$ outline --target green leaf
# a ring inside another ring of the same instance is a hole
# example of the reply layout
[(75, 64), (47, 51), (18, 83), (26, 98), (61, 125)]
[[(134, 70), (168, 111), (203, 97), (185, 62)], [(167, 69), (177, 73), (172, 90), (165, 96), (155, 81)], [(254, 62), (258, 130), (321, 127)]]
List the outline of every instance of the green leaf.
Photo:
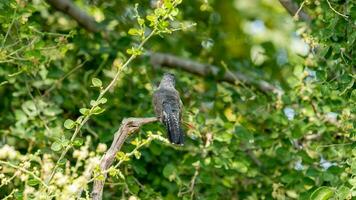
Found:
[(138, 48), (132, 47), (131, 48), (126, 50), (127, 53), (131, 55), (131, 54), (137, 56), (142, 54), (142, 50)]
[(124, 152), (120, 151), (116, 153), (116, 156), (115, 156), (117, 160), (122, 160), (126, 157)]
[(31, 178), (31, 179), (28, 180), (27, 183), (29, 186), (35, 186), (39, 184), (41, 182), (39, 180)]
[(313, 192), (310, 198), (312, 200), (327, 200), (333, 196), (334, 192), (332, 188), (324, 186), (320, 187)]
[(105, 98), (101, 98), (99, 101), (100, 104), (105, 104), (107, 101), (107, 99)]
[(101, 87), (102, 85), (102, 81), (100, 79), (96, 78), (92, 78), (92, 83), (93, 87)]
[(67, 119), (64, 123), (64, 127), (67, 129), (71, 129), (75, 126), (75, 122), (73, 120), (69, 119)]
[(23, 103), (22, 106), (23, 111), (28, 115), (28, 116), (33, 117), (39, 114), (38, 113), (37, 107), (35, 103), (36, 102), (31, 101), (27, 101)]
[(14, 196), (16, 200), (23, 199), (23, 192), (22, 191), (18, 191), (14, 193)]
[(58, 161), (58, 165), (65, 165), (67, 161), (68, 160), (64, 158)]
[(57, 151), (56, 152), (61, 150), (62, 148), (62, 144), (60, 142), (56, 141), (52, 143), (51, 148), (53, 151)]
[(140, 18), (137, 19), (139, 20), (137, 20), (140, 26), (141, 24), (141, 27), (144, 23), (145, 22), (144, 19)]
[(164, 167), (163, 172), (164, 177), (165, 177), (169, 179), (170, 179), (173, 174), (175, 173), (176, 169), (174, 165), (170, 163), (168, 164)]
[(144, 30), (132, 28), (130, 30), (129, 28), (128, 34), (135, 36), (138, 36), (143, 35), (144, 32), (142, 31)]
[(96, 107), (92, 110), (91, 114), (97, 115), (100, 114), (106, 110), (98, 106)]
[(156, 20), (157, 18), (155, 15), (151, 14), (152, 15), (148, 15), (147, 14), (146, 19), (152, 22)]
[(85, 115), (89, 115), (90, 114), (90, 110), (86, 108), (82, 108), (78, 111), (82, 114)]
[(227, 107), (224, 111), (224, 114), (227, 119), (232, 122), (236, 120), (237, 116), (236, 115), (231, 108), (230, 106), (228, 109)]
[(99, 102), (95, 101), (96, 100), (91, 100), (90, 103), (91, 106), (97, 106)]
[(49, 107), (51, 108), (47, 108), (43, 110), (43, 114), (44, 114), (48, 116), (55, 116), (61, 113), (62, 111), (61, 109), (54, 107)]
[(81, 138), (77, 138), (73, 141), (73, 145), (77, 147), (81, 146), (84, 142), (85, 141)]
[(336, 194), (337, 195), (337, 199), (343, 200), (346, 199), (351, 199), (351, 195), (352, 195), (350, 188), (349, 188), (345, 186), (342, 186), (338, 188)]
[(133, 49), (127, 49), (126, 52), (127, 54), (131, 54), (130, 55), (134, 53)]
[(115, 168), (113, 166), (109, 168), (108, 173), (111, 177), (114, 177), (118, 175), (119, 171), (119, 170)]
[(351, 170), (353, 174), (356, 174), (356, 160), (352, 160), (351, 166)]
[(94, 177), (94, 180), (103, 181), (105, 180), (105, 176), (101, 174), (102, 175), (100, 175), (96, 177)]
[(141, 155), (141, 152), (137, 151), (136, 152), (135, 150), (134, 155), (136, 159), (140, 159)]
[(68, 146), (70, 142), (69, 140), (64, 137), (66, 136), (63, 136), (61, 140), (61, 143), (63, 147)]
[(232, 163), (231, 166), (232, 168), (237, 170), (238, 172), (242, 173), (246, 173), (248, 170), (248, 168), (245, 163), (237, 161), (236, 161)]

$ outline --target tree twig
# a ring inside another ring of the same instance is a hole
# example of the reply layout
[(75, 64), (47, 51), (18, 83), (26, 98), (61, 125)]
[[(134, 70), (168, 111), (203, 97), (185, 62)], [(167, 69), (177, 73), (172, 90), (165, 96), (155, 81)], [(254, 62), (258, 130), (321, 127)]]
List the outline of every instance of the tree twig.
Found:
[(208, 64), (204, 64), (184, 58), (178, 57), (170, 54), (162, 53), (156, 53), (150, 52), (149, 54), (151, 61), (152, 65), (157, 66), (173, 68), (180, 69), (190, 73), (205, 77), (206, 76), (211, 76), (216, 77), (217, 81), (223, 81), (234, 84), (238, 84), (240, 82), (247, 84), (256, 86), (260, 90), (267, 93), (272, 92), (278, 94), (282, 94), (283, 92), (281, 89), (265, 81), (253, 79), (253, 78), (241, 73), (228, 71), (222, 76), (219, 76), (220, 69), (216, 66)]
[[(179, 68), (191, 73), (202, 76), (212, 75), (217, 76), (219, 72), (219, 68), (215, 66), (206, 64), (202, 64), (197, 62), (182, 58), (168, 54), (160, 53), (150, 53), (152, 63), (165, 67)], [(54, 7), (54, 8), (67, 14), (70, 16), (86, 29), (91, 32), (96, 32), (101, 31), (98, 29), (102, 29), (92, 16), (89, 15), (82, 11), (77, 7), (69, 0), (47, 0), (48, 3)], [(239, 82), (243, 82), (246, 84), (254, 85), (258, 88), (264, 92), (271, 92), (279, 94), (283, 93), (282, 90), (265, 81), (261, 80), (257, 81), (253, 78), (241, 73), (233, 72), (226, 72), (224, 76), (217, 81), (225, 81), (230, 83), (235, 84)], [(303, 11), (299, 11), (299, 15), (302, 15)], [(298, 6), (294, 12), (294, 13), (298, 11)], [(288, 1), (286, 0), (279, 0), (282, 1)]]
[(195, 171), (193, 176), (189, 184), (189, 187), (187, 191), (181, 192), (178, 193), (178, 197), (182, 197), (182, 195), (189, 193), (190, 193), (190, 198), (191, 200), (194, 199), (195, 192), (194, 189), (196, 182), (198, 176), (200, 171), (201, 165), (199, 161), (195, 167)]
[(81, 63), (72, 69), (62, 77), (55, 81), (50, 88), (47, 89), (42, 96), (42, 97), (46, 96), (54, 89), (65, 79), (72, 74), (77, 70), (84, 66), (84, 64), (89, 60), (85, 60), (85, 61)]
[(311, 22), (311, 18), (301, 7), (303, 6), (300, 6), (292, 0), (279, 0), (279, 1), (283, 7), (287, 10), (290, 15), (294, 17), (296, 15), (302, 20), (309, 23)]
[(262, 166), (262, 162), (258, 159), (251, 149), (246, 149), (245, 151), (246, 153), (257, 166), (260, 167)]
[[(90, 118), (92, 115), (91, 113), (93, 112), (95, 108), (97, 108), (98, 103), (97, 105), (91, 105), (93, 106), (89, 109), (89, 114), (88, 115), (82, 115), (85, 116), (81, 121), (81, 122), (77, 124), (74, 132), (70, 140), (70, 144), (66, 146), (66, 147), (62, 152), (57, 162), (52, 171), (52, 172), (47, 181), (47, 183), (50, 183), (55, 174), (60, 162), (64, 158), (67, 153), (72, 147), (72, 142), (74, 141), (81, 129), (86, 123)], [(104, 88), (104, 90), (103, 88), (95, 101), (97, 104), (111, 88), (115, 85), (118, 80), (121, 73), (124, 69), (128, 67), (128, 66), (137, 56), (136, 54), (132, 54), (124, 64), (119, 68), (114, 77), (108, 85)], [(155, 29), (151, 31), (151, 32), (140, 44), (137, 48), (139, 49), (143, 48), (144, 44), (156, 33), (156, 29)]]
[(113, 141), (110, 148), (107, 151), (103, 156), (100, 163), (100, 169), (103, 174), (104, 178), (100, 180), (94, 180), (92, 195), (93, 200), (100, 200), (102, 199), (102, 195), (103, 189), (107, 175), (107, 170), (109, 169), (113, 162), (117, 153), (121, 148), (128, 135), (136, 131), (143, 125), (157, 121), (157, 117), (153, 117), (149, 118), (130, 118), (124, 119), (119, 130), (115, 133)]
[(82, 27), (91, 32), (99, 32), (101, 29), (99, 25), (92, 16), (89, 15), (76, 6), (71, 0), (47, 0), (48, 3), (56, 9), (63, 12), (67, 14), (80, 24)]
[(347, 20), (348, 20), (348, 16), (343, 14), (339, 12), (335, 9), (333, 7), (329, 1), (330, 0), (326, 0), (331, 10), (337, 14), (341, 16)]
[(22, 172), (27, 174), (31, 176), (42, 184), (45, 188), (49, 188), (49, 186), (39, 177), (32, 172), (26, 169), (16, 165), (9, 163), (11, 162), (1, 161), (0, 159), (0, 164), (9, 166), (9, 167), (22, 171)]

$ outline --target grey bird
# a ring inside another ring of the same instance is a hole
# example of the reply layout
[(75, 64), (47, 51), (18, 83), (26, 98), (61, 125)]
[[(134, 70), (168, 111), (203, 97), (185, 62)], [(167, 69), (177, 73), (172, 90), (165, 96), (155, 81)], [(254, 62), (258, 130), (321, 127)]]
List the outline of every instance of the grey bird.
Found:
[(156, 116), (166, 127), (169, 141), (174, 144), (180, 145), (184, 145), (184, 134), (183, 130), (181, 126), (182, 108), (183, 108), (182, 103), (180, 99), (179, 92), (175, 88), (175, 76), (170, 73), (165, 73), (160, 83), (159, 87), (155, 91), (153, 95), (153, 104)]

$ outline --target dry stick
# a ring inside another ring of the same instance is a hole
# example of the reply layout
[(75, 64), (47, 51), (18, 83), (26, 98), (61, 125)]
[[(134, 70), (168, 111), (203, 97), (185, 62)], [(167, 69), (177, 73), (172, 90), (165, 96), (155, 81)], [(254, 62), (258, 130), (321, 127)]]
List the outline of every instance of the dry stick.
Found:
[(301, 6), (300, 6), (292, 0), (279, 0), (279, 1), (282, 5), (288, 12), (291, 16), (295, 16), (297, 14), (298, 17), (302, 20), (308, 23), (312, 22), (311, 21), (311, 18), (305, 11), (301, 9)]
[(96, 22), (94, 18), (90, 16), (79, 8), (70, 0), (47, 0), (48, 3), (56, 9), (65, 13), (69, 15), (83, 27), (89, 31), (92, 32), (99, 32), (100, 30), (99, 24)]
[[(148, 139), (136, 146), (130, 153), (126, 153), (125, 156), (125, 158), (129, 158), (133, 156), (138, 150), (139, 149), (144, 146), (150, 143), (153, 139), (154, 138), (148, 138)], [(89, 183), (90, 183), (94, 181), (103, 174), (105, 174), (109, 172), (111, 168), (111, 167), (109, 169), (99, 172), (102, 174), (97, 174), (91, 178), (91, 179), (86, 182)], [(118, 169), (119, 167), (125, 160), (121, 159), (112, 167), (114, 169)]]
[(113, 162), (117, 153), (121, 148), (124, 142), (128, 135), (136, 131), (143, 125), (157, 121), (157, 117), (152, 117), (150, 118), (130, 118), (124, 119), (119, 130), (115, 133), (113, 142), (112, 142), (111, 146), (103, 156), (100, 163), (100, 169), (103, 174), (101, 174), (105, 177), (101, 180), (94, 180), (92, 195), (93, 200), (100, 200), (102, 199), (102, 195), (103, 189), (107, 175), (107, 170), (109, 169)]
[(236, 72), (227, 71), (223, 76), (219, 77), (219, 71), (220, 71), (219, 67), (213, 65), (196, 62), (188, 59), (175, 56), (170, 54), (162, 53), (149, 53), (151, 60), (152, 65), (180, 69), (190, 73), (205, 77), (210, 75), (216, 77), (217, 81), (224, 81), (232, 84), (236, 84), (240, 81), (250, 85), (254, 85), (260, 90), (267, 93), (272, 92), (278, 94), (284, 93), (283, 91), (275, 86), (265, 81), (261, 80), (256, 80), (242, 73)]

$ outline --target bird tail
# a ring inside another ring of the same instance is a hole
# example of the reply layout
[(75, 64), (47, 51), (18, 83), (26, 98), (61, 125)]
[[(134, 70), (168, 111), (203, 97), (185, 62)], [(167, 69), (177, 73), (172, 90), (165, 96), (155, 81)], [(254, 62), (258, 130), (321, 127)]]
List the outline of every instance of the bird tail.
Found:
[(163, 121), (167, 129), (169, 141), (174, 144), (180, 145), (184, 145), (184, 133), (181, 127), (180, 119), (179, 115), (179, 111), (177, 112), (175, 112), (169, 104), (165, 104), (163, 105), (164, 115), (164, 121)]

